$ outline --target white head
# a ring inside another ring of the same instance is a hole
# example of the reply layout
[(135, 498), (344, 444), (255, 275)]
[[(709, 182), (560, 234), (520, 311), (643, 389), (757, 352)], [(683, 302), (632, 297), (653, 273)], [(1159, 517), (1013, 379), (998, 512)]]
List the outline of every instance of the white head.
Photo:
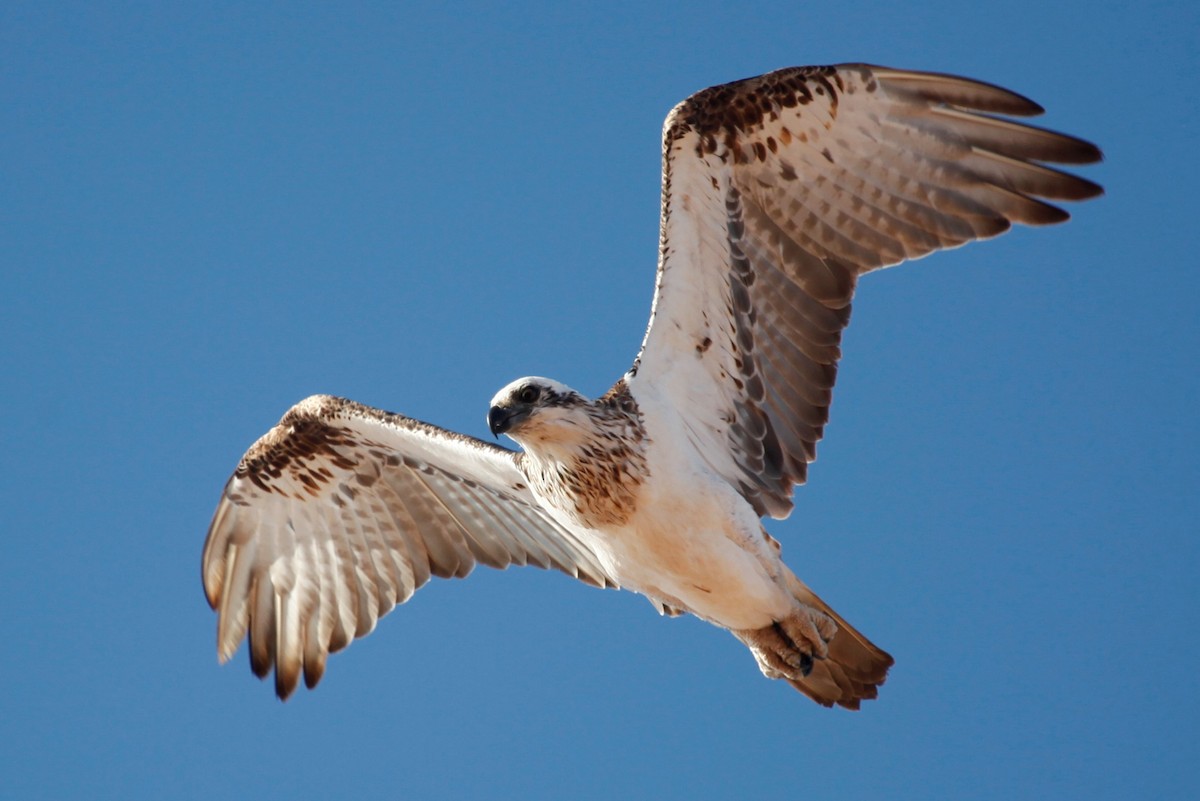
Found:
[(551, 441), (564, 443), (575, 440), (579, 434), (591, 429), (586, 411), (591, 401), (564, 384), (544, 377), (525, 377), (509, 383), (492, 398), (488, 414), (488, 425), (493, 435), (507, 434), (522, 445)]

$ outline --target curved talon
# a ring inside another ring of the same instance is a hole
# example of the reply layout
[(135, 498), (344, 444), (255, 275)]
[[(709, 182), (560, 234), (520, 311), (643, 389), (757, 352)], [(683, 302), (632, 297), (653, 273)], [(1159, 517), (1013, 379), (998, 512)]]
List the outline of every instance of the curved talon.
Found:
[(838, 631), (837, 624), (827, 615), (812, 607), (802, 606), (791, 616), (760, 629), (742, 630), (733, 632), (753, 653), (763, 674), (770, 678), (801, 679), (808, 677), (813, 671), (816, 660), (825, 660), (828, 656), (828, 643)]

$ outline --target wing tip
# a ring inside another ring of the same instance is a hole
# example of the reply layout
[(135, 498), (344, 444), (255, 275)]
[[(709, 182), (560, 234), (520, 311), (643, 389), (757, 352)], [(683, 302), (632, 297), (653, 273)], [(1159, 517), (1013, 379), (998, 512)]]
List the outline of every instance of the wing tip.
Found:
[(275, 694), (281, 702), (285, 702), (291, 698), (299, 684), (301, 672), (299, 665), (291, 666), (281, 666), (277, 662), (275, 672)]
[(1034, 117), (1045, 113), (1044, 107), (1026, 96), (993, 83), (942, 72), (892, 69), (873, 65), (847, 65), (867, 68), (873, 76), (888, 91), (915, 96), (930, 102), (941, 103), (961, 108), (1024, 117)]
[(1011, 123), (1021, 126), (1027, 131), (1040, 135), (1051, 148), (1045, 152), (1035, 152), (1028, 155), (1029, 160), (1034, 162), (1076, 165), (1084, 165), (1104, 162), (1104, 154), (1100, 147), (1085, 139), (1061, 132), (1022, 123)]
[(1076, 137), (1071, 137), (1073, 148), (1071, 161), (1065, 161), (1062, 163), (1081, 164), (1090, 164), (1099, 163), (1104, 161), (1104, 155), (1102, 150), (1095, 144), (1089, 141)]

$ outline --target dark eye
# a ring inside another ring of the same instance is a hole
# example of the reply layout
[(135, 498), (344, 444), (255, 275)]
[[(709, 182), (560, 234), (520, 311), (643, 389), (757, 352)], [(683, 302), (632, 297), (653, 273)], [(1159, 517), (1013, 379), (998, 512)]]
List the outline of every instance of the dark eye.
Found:
[(539, 389), (530, 385), (522, 388), (518, 394), (518, 400), (523, 403), (527, 404), (531, 404), (537, 400), (539, 395)]

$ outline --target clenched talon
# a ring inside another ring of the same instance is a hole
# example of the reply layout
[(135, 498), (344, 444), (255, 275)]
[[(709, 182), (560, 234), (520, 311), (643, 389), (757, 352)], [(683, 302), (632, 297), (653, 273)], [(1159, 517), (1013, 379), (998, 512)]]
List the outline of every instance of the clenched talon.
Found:
[(822, 660), (828, 657), (828, 643), (837, 632), (837, 625), (829, 616), (812, 607), (802, 606), (796, 612), (785, 619), (760, 629), (733, 631), (735, 635), (750, 648), (763, 674), (771, 678), (801, 679), (810, 675), (814, 667), (814, 660)]

